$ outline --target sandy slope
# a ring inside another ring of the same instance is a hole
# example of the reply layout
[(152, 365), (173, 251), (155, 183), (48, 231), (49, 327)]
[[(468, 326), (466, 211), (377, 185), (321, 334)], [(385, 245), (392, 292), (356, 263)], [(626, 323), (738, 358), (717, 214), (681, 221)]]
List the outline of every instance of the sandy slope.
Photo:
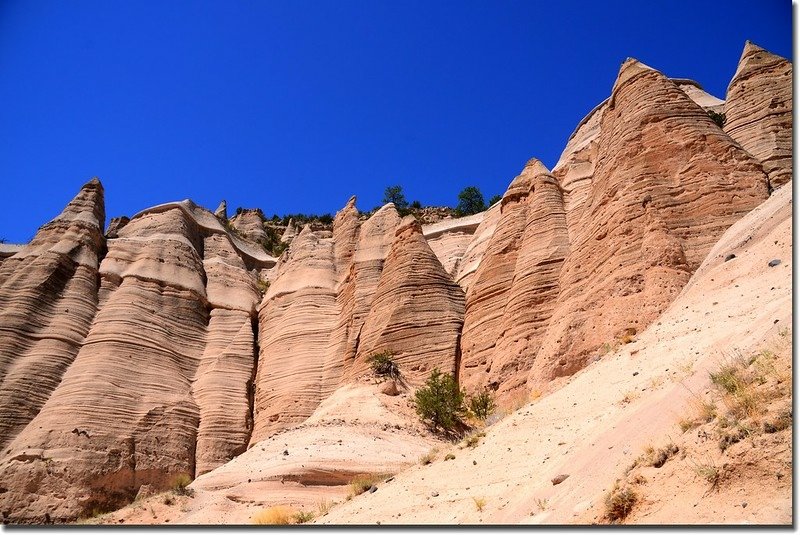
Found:
[[(710, 388), (708, 371), (716, 369), (727, 353), (757, 351), (774, 340), (792, 321), (791, 183), (734, 226), (721, 239), (689, 285), (662, 317), (633, 342), (589, 366), (554, 393), (542, 398), (489, 428), (477, 448), (453, 449), (455, 459), (411, 468), (372, 494), (364, 495), (337, 507), (316, 521), (337, 524), (362, 523), (587, 523), (596, 520), (597, 510), (616, 481), (647, 445), (665, 443), (680, 432), (675, 423), (692, 410), (691, 401)], [(741, 507), (731, 501), (714, 505), (714, 523), (791, 523), (791, 492), (786, 491), (760, 507)], [(693, 495), (671, 517), (658, 520), (685, 523), (709, 520)], [(570, 476), (555, 487), (550, 480), (562, 473)], [(704, 483), (697, 481), (698, 497), (705, 493)], [(772, 259), (781, 259), (780, 266), (767, 267)], [(723, 258), (732, 252), (737, 258), (726, 262)], [(475, 501), (486, 503), (479, 512)]]

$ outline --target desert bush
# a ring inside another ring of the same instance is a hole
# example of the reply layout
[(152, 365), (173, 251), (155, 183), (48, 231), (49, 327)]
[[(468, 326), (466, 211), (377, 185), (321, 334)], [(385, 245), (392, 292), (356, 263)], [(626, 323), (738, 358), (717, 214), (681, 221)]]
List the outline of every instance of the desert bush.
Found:
[(421, 465), (427, 465), (431, 463), (435, 458), (438, 452), (438, 448), (433, 448), (428, 452), (421, 456), (419, 461)]
[(632, 510), (637, 501), (638, 497), (636, 493), (629, 487), (615, 487), (607, 496), (605, 502), (606, 507), (605, 509), (606, 517), (612, 521), (618, 521), (624, 519)]
[(467, 413), (464, 403), (465, 393), (458, 385), (453, 376), (448, 374), (442, 374), (438, 369), (434, 369), (423, 387), (419, 388), (415, 394), (415, 409), (420, 418), (434, 429), (450, 433), (454, 432), (463, 425), (462, 418)]
[(295, 524), (302, 524), (307, 523), (311, 521), (315, 518), (315, 514), (310, 511), (303, 511), (301, 510), (294, 514), (292, 518)]
[(251, 523), (258, 525), (289, 525), (292, 519), (292, 512), (287, 506), (274, 506), (255, 513), (251, 519)]
[(380, 353), (372, 355), (368, 359), (373, 372), (376, 376), (387, 377), (394, 379), (398, 379), (401, 376), (399, 368), (392, 358), (394, 354), (388, 350)]
[(711, 119), (721, 128), (725, 125), (726, 121), (726, 113), (719, 113), (712, 110), (708, 110), (708, 114)]
[(485, 498), (481, 497), (472, 497), (473, 501), (475, 505), (477, 511), (482, 512), (487, 502)]
[(171, 487), (174, 492), (179, 495), (183, 495), (192, 496), (194, 491), (187, 486), (192, 483), (192, 478), (188, 474), (182, 473), (176, 476), (173, 480)]
[(474, 417), (484, 422), (494, 410), (496, 405), (495, 404), (494, 396), (489, 390), (485, 389), (483, 391), (469, 399), (469, 408)]

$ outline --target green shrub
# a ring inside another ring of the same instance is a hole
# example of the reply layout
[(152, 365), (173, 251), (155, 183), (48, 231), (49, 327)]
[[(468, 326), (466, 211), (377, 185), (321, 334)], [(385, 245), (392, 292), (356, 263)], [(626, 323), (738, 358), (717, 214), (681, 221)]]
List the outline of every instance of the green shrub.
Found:
[(368, 361), (375, 375), (394, 379), (398, 379), (401, 374), (398, 366), (392, 359), (393, 353), (389, 351), (385, 351), (368, 357)]
[(434, 429), (446, 432), (453, 432), (463, 425), (462, 418), (467, 411), (464, 405), (465, 395), (464, 391), (458, 387), (457, 383), (453, 376), (448, 374), (442, 374), (438, 369), (434, 369), (423, 387), (417, 390), (415, 396), (416, 411), (420, 418)]
[(712, 110), (708, 110), (708, 114), (711, 119), (721, 128), (725, 125), (726, 121), (726, 113), (718, 113)]
[(470, 398), (469, 403), (470, 412), (478, 419), (483, 421), (487, 419), (489, 415), (493, 412), (496, 406), (493, 394), (489, 390), (485, 389), (482, 392)]

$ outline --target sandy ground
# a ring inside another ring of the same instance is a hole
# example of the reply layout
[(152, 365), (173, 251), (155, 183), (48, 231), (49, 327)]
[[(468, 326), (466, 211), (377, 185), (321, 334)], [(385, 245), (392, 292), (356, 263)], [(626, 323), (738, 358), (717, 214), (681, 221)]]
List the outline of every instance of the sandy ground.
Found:
[[(419, 428), (407, 394), (392, 397), (377, 393), (378, 385), (361, 384), (338, 390), (306, 424), (259, 443), (238, 458), (193, 482), (194, 498), (178, 497), (166, 506), (163, 494), (94, 520), (105, 523), (251, 523), (254, 513), (277, 503), (317, 513), (316, 524), (559, 524), (603, 522), (605, 498), (621, 478), (636, 477), (639, 502), (625, 521), (645, 523), (791, 523), (791, 449), (791, 429), (738, 442), (725, 453), (730, 460), (725, 470), (740, 467), (712, 489), (695, 468), (702, 462), (722, 462), (715, 442), (703, 441), (701, 432), (713, 424), (683, 432), (677, 423), (696, 412), (698, 401), (715, 394), (708, 375), (734, 354), (750, 354), (768, 348), (785, 360), (791, 354), (792, 290), (791, 182), (727, 232), (684, 290), (662, 317), (633, 341), (601, 357), (553, 391), (490, 426), (469, 445), (438, 442)], [(376, 483), (376, 489), (348, 500), (348, 479), (359, 472), (398, 472), (390, 481)], [(649, 446), (657, 448), (670, 443), (679, 444), (679, 452), (661, 468), (644, 467), (628, 470)], [(418, 458), (434, 446), (439, 448), (432, 463), (423, 466)], [(760, 449), (771, 453), (768, 460), (756, 454)], [(782, 262), (773, 268), (767, 264), (775, 258)]]

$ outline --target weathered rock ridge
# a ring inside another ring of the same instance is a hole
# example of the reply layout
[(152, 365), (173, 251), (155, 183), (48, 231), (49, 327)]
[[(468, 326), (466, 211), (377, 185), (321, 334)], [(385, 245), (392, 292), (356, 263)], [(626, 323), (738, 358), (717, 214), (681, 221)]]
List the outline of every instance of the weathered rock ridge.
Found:
[[(423, 225), (387, 204), (365, 220), (352, 197), (325, 230), (287, 225), (277, 259), (266, 252), (265, 222), (259, 210), (243, 210), (228, 221), (224, 203), (213, 213), (187, 200), (155, 206), (128, 218), (115, 218), (104, 235), (103, 187), (97, 179), (86, 184), (58, 217), (42, 227), (28, 245), (0, 244), (0, 510), (9, 522), (63, 521), (130, 502), (142, 484), (165, 489), (180, 473), (195, 477), (211, 472), (257, 444), (303, 424), (326, 407), (327, 401), (371, 376), (370, 358), (388, 352), (403, 373), (396, 386), (408, 395), (436, 368), (455, 375), (470, 393), (489, 386), (503, 399), (543, 387), (555, 378), (576, 373), (611, 347), (628, 342), (666, 311), (725, 230), (767, 198), (771, 189), (791, 179), (791, 63), (748, 43), (723, 103), (692, 81), (670, 78), (632, 59), (623, 64), (610, 95), (579, 124), (552, 171), (533, 158), (510, 184), (501, 201), (482, 214)], [(727, 113), (724, 130), (709, 117), (707, 110)], [(345, 407), (351, 398), (340, 394), (335, 407)], [(428, 440), (414, 438), (417, 450)]]

